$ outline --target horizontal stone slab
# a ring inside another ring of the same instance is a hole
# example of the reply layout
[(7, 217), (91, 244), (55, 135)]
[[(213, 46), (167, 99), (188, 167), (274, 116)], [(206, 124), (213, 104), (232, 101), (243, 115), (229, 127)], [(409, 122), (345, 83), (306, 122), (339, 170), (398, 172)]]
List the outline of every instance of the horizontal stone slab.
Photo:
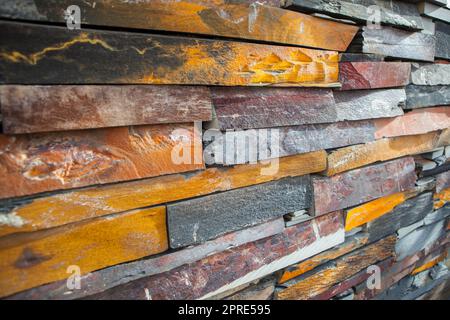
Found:
[(214, 254), (255, 241), (276, 235), (284, 231), (284, 222), (282, 217), (253, 227), (237, 231), (207, 242), (201, 245), (191, 247), (176, 251), (166, 253), (162, 255), (156, 256), (117, 265), (83, 275), (80, 280), (82, 285), (80, 290), (68, 290), (66, 280), (58, 281), (12, 295), (7, 299), (22, 300), (57, 300), (78, 299), (96, 294), (122, 284), (145, 277), (169, 271), (185, 264), (190, 264)]
[(431, 186), (419, 187), (403, 192), (397, 193), (379, 198), (350, 209), (346, 211), (345, 230), (348, 232), (355, 228), (359, 227), (392, 212), (395, 208), (404, 203), (409, 199), (415, 197), (422, 191), (432, 189), (430, 188), (435, 186), (432, 184)]
[(168, 250), (165, 207), (154, 207), (154, 208), (132, 211), (117, 215), (92, 219), (87, 221), (50, 230), (0, 239), (0, 263), (1, 267), (0, 276), (0, 296), (4, 297), (20, 291), (58, 280), (70, 281), (69, 277), (76, 272), (83, 274), (117, 264), (137, 259)]
[(367, 244), (368, 240), (367, 234), (358, 234), (347, 239), (343, 244), (332, 248), (306, 260), (294, 265), (290, 266), (284, 270), (278, 282), (280, 284), (282, 284), (305, 273), (310, 271), (319, 266), (346, 254), (359, 248)]
[(406, 95), (404, 89), (373, 90), (363, 90), (348, 92), (332, 92), (328, 89), (305, 89), (281, 88), (231, 88), (221, 87), (212, 89), (212, 97), (215, 110), (215, 120), (206, 127), (223, 130), (232, 129), (236, 130), (281, 127), (308, 124), (318, 124), (329, 123), (347, 120), (359, 120), (383, 117), (391, 117), (404, 114), (402, 108), (406, 101)]
[(418, 6), (419, 12), (423, 15), (424, 15), (431, 18), (443, 21), (447, 23), (450, 23), (450, 12), (449, 8), (441, 7), (437, 5), (427, 2), (422, 2), (418, 4)]
[(426, 192), (413, 198), (409, 199), (395, 207), (392, 211), (377, 218), (369, 222), (367, 226), (367, 229), (369, 233), (369, 241), (375, 241), (391, 234), (395, 233), (395, 231), (414, 223), (424, 218), (425, 216), (433, 211), (433, 194), (430, 192)]
[(263, 129), (254, 129), (222, 133), (218, 131), (211, 130), (206, 132), (204, 137), (204, 141), (213, 141), (207, 144), (204, 151), (206, 164), (219, 164), (230, 165), (248, 163), (254, 163), (259, 160), (275, 159), (281, 157), (326, 149), (336, 148), (349, 145), (368, 142), (374, 140), (374, 126), (372, 122), (368, 120), (363, 120), (359, 121), (348, 121), (326, 124), (305, 125)]
[(450, 105), (450, 85), (427, 86), (409, 85), (406, 88), (406, 93), (407, 97), (406, 104), (406, 109), (412, 109), (426, 107), (435, 106)]
[(348, 120), (351, 121), (376, 118), (393, 117), (403, 115), (402, 107), (405, 107), (406, 99), (405, 89), (397, 89), (360, 90), (354, 91), (334, 91), (333, 95), (336, 103), (337, 117), (340, 121)]
[(358, 145), (351, 146), (335, 150), (328, 155), (328, 166), (325, 174), (330, 176), (376, 162), (389, 160), (413, 154), (427, 152), (446, 144), (446, 140), (442, 133), (434, 132), (425, 134), (382, 139)]
[(339, 53), (339, 60), (341, 63), (344, 62), (371, 62), (384, 61), (384, 56), (375, 54), (368, 54), (354, 53), (347, 52), (343, 53)]
[(380, 19), (380, 23), (404, 28), (417, 29), (422, 29), (423, 27), (417, 7), (413, 4), (399, 1), (394, 2), (385, 0), (378, 1), (376, 0), (340, 0), (331, 2), (327, 0), (287, 0), (284, 5), (291, 9), (297, 9), (309, 12), (320, 12), (334, 17), (350, 19), (359, 22), (364, 22), (373, 23), (374, 15)]
[(412, 110), (401, 116), (393, 118), (379, 119), (374, 120), (375, 126), (376, 127), (375, 138), (378, 139), (385, 137), (392, 137), (408, 135), (414, 135), (421, 134), (433, 131), (442, 130), (450, 127), (450, 107), (433, 107), (429, 108)]
[(398, 192), (409, 190), (413, 188), (416, 180), (415, 167), (413, 158), (407, 157), (353, 170), (331, 177), (313, 177), (314, 199), (314, 207), (316, 215), (320, 215), (325, 213), (350, 207), (378, 198)]
[(280, 300), (307, 300), (324, 292), (329, 289), (333, 285), (346, 279), (352, 276), (358, 272), (377, 262), (394, 256), (395, 252), (394, 248), (396, 240), (396, 236), (390, 236), (370, 245), (363, 247), (326, 264), (298, 279), (291, 280), (283, 285), (284, 288), (276, 292), (276, 298)]
[(449, 59), (450, 59), (450, 26), (447, 24), (442, 22), (436, 21), (435, 24), (436, 49), (436, 55), (435, 53), (436, 58)]
[(198, 39), (188, 37), (153, 35), (138, 33), (84, 29), (76, 31), (63, 27), (38, 25), (1, 21), (0, 27), (4, 44), (0, 59), (0, 83), (15, 84), (181, 84), (216, 85), (268, 85), (293, 86), (336, 86), (338, 82), (338, 53), (333, 51), (324, 51), (302, 48), (216, 40)]
[(406, 86), (409, 82), (411, 67), (410, 63), (398, 62), (343, 62), (341, 61), (339, 65), (339, 78), (342, 85), (341, 90), (370, 89), (396, 87)]
[(178, 248), (204, 242), (232, 231), (241, 229), (276, 218), (295, 211), (311, 207), (311, 188), (309, 176), (300, 176), (271, 182), (211, 195), (167, 205), (169, 238), (171, 248)]
[(435, 37), (432, 35), (419, 32), (414, 32), (387, 27), (374, 28), (362, 27), (363, 30), (359, 38), (355, 38), (354, 42), (350, 47), (351, 51), (355, 52), (369, 53), (383, 55), (389, 57), (423, 61), (434, 61), (436, 43), (435, 42)]
[(450, 64), (439, 64), (412, 64), (411, 83), (415, 85), (450, 85)]
[(182, 123), (198, 121), (210, 121), (212, 116), (212, 106), (209, 89), (205, 87), (171, 86), (67, 86), (63, 85), (53, 86), (25, 86), (7, 85), (0, 87), (0, 96), (3, 130), (7, 134), (16, 134), (40, 132), (59, 131), (152, 124), (173, 123)]
[(318, 151), (312, 153), (280, 158), (273, 164), (260, 163), (252, 165), (242, 165), (224, 168), (211, 168), (187, 174), (177, 174), (116, 184), (99, 186), (38, 197), (4, 201), (0, 203), (0, 220), (4, 222), (0, 227), (0, 237), (11, 233), (26, 232), (49, 228), (94, 217), (196, 197), (216, 192), (245, 187), (288, 177), (300, 176), (310, 173), (323, 171), (326, 167), (326, 151)]
[(283, 233), (234, 248), (207, 257), (194, 263), (187, 264), (171, 271), (124, 284), (90, 297), (94, 299), (145, 299), (149, 296), (152, 300), (169, 299), (205, 299), (263, 277), (287, 266), (310, 257), (320, 252), (344, 242), (344, 234), (341, 213), (335, 212), (285, 229)]
[[(48, 191), (108, 183), (203, 169), (201, 134), (193, 124), (176, 124), (174, 125), (158, 125), (122, 127), (68, 132), (22, 135), (14, 136), (0, 135), (0, 198), (16, 197)], [(182, 157), (178, 154), (182, 149), (185, 153)]]
[(215, 119), (208, 127), (222, 130), (235, 129), (265, 128), (316, 123), (327, 123), (337, 121), (335, 104), (331, 89), (314, 89), (306, 88), (302, 89), (292, 88), (275, 88), (213, 87), (211, 90), (212, 99), (215, 110)]
[(357, 27), (317, 18), (308, 15), (261, 4), (255, 1), (241, 2), (193, 0), (171, 1), (159, 0), (126, 2), (120, 1), (98, 2), (94, 7), (82, 0), (37, 0), (33, 3), (27, 0), (20, 0), (12, 1), (6, 0), (0, 6), (0, 16), (8, 18), (24, 19), (47, 22), (66, 23), (63, 12), (71, 5), (77, 5), (80, 9), (81, 23), (88, 25), (130, 28), (189, 33), (272, 42), (344, 51), (357, 31)]

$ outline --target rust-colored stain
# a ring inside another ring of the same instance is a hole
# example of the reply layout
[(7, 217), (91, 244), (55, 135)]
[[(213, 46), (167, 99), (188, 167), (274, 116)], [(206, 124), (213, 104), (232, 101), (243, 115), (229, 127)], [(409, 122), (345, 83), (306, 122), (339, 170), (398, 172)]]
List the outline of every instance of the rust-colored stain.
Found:
[[(76, 187), (149, 177), (204, 168), (204, 163), (194, 163), (194, 156), (202, 152), (201, 137), (193, 125), (181, 124), (179, 125), (164, 125), (128, 127), (55, 133), (10, 136), (0, 135), (0, 198), (13, 197), (60, 189), (67, 189)], [(176, 147), (191, 153), (191, 163), (176, 163), (172, 157), (172, 152)]]
[(72, 265), (78, 265), (82, 275), (92, 271), (165, 251), (168, 247), (166, 225), (165, 207), (155, 207), (155, 208), (139, 210), (105, 217), (98, 218), (53, 229), (27, 234), (20, 234), (0, 239), (0, 298), (5, 296), (47, 283), (68, 278), (71, 274), (67, 272), (67, 268)]
[(435, 193), (433, 197), (434, 199), (434, 209), (438, 209), (442, 207), (449, 201), (450, 201), (450, 188), (447, 188), (438, 193)]
[(433, 259), (414, 269), (411, 273), (411, 275), (414, 275), (424, 271), (431, 268), (440, 262), (446, 259), (447, 257), (447, 252), (445, 252)]
[(242, 165), (226, 168), (211, 168), (186, 175), (180, 174), (171, 175), (124, 183), (108, 185), (51, 195), (17, 204), (9, 213), (23, 222), (19, 224), (0, 225), (0, 236), (21, 232), (26, 232), (49, 228), (94, 217), (195, 197), (219, 191), (224, 191), (266, 182), (292, 176), (298, 176), (310, 173), (322, 171), (326, 165), (326, 155), (325, 150), (309, 153), (280, 158), (277, 172), (272, 175), (264, 175), (262, 170), (269, 166), (264, 163)]
[[(63, 28), (1, 22), (6, 44), (0, 51), (0, 68), (5, 83), (42, 84), (86, 83), (155, 84), (253, 85), (308, 86), (338, 86), (338, 54), (334, 51), (325, 51), (302, 48), (212, 40), (150, 35), (108, 31), (100, 31), (84, 29), (80, 32), (74, 32)], [(52, 37), (41, 39), (40, 35), (52, 32)], [(48, 72), (54, 70), (59, 72)]]

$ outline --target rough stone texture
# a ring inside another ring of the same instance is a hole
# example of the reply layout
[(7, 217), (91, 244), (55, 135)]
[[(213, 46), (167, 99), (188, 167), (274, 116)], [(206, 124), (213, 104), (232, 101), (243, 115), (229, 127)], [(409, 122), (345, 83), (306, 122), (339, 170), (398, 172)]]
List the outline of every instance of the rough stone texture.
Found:
[(49, 228), (82, 220), (88, 218), (167, 203), (200, 196), (216, 192), (240, 188), (289, 177), (299, 176), (310, 173), (323, 171), (326, 167), (326, 152), (321, 150), (316, 152), (282, 158), (274, 165), (262, 163), (222, 168), (211, 168), (191, 173), (169, 175), (165, 176), (121, 183), (99, 186), (30, 198), (13, 200), (5, 200), (0, 203), (0, 220), (11, 222), (0, 225), (0, 236), (13, 233), (34, 231)]
[(423, 220), (423, 224), (426, 225), (432, 224), (439, 221), (444, 219), (450, 215), (450, 205), (446, 205), (438, 209), (433, 212), (429, 213)]
[[(372, 141), (374, 140), (374, 124), (370, 121), (360, 120), (362, 121), (346, 121), (328, 124), (303, 125), (266, 129), (262, 129), (221, 133), (217, 132), (216, 136), (210, 138), (214, 141), (205, 147), (205, 162), (208, 164), (221, 164), (230, 165), (239, 164), (303, 153), (319, 150), (328, 149)], [(206, 135), (204, 140), (207, 140)]]
[(348, 52), (344, 53), (340, 53), (339, 56), (339, 61), (342, 62), (371, 62), (382, 61), (384, 60), (384, 56), (380, 55), (372, 54), (349, 53)]
[(272, 127), (296, 125), (316, 123), (326, 123), (338, 121), (336, 113), (336, 109), (332, 92), (330, 89), (319, 89), (269, 88), (211, 87), (212, 100), (215, 110), (216, 119), (209, 127), (223, 130), (230, 129), (268, 128)]
[(71, 5), (80, 6), (82, 23), (90, 25), (101, 26), (143, 29), (178, 32), (255, 40), (321, 48), (327, 48), (332, 50), (345, 51), (348, 45), (357, 31), (357, 27), (331, 21), (292, 11), (261, 5), (260, 1), (192, 0), (182, 0), (172, 1), (162, 0), (140, 1), (100, 1), (93, 5), (83, 0), (35, 0), (34, 3), (27, 0), (15, 0), (12, 9), (10, 1), (2, 1), (0, 8), (0, 16), (4, 17), (64, 23), (64, 10)]
[(161, 84), (238, 85), (323, 86), (338, 86), (338, 53), (333, 51), (325, 51), (293, 47), (213, 40), (112, 31), (104, 31), (85, 29), (75, 31), (62, 27), (26, 24), (2, 21), (0, 25), (2, 44), (2, 51), (0, 55), (0, 83), (17, 84)]
[(450, 85), (450, 64), (412, 64), (411, 83), (415, 85)]
[(210, 121), (212, 116), (212, 105), (209, 91), (207, 87), (168, 86), (66, 86), (0, 86), (0, 103), (3, 120), (3, 132), (7, 134), (15, 134), (97, 128), (136, 125), (170, 123), (184, 123), (198, 121)]
[[(378, 54), (390, 57), (424, 61), (434, 61), (435, 51), (435, 38), (433, 35), (396, 29), (389, 27), (382, 27), (379, 29), (370, 29), (366, 27), (363, 27), (362, 37), (362, 53), (369, 53)], [(358, 42), (352, 50), (361, 50)]]
[(410, 63), (398, 62), (343, 62), (341, 61), (339, 65), (339, 78), (342, 85), (341, 90), (366, 89), (370, 89), (396, 87), (406, 86), (409, 82), (411, 67)]
[(373, 19), (374, 11), (368, 10), (368, 7), (373, 6), (380, 8), (380, 19), (382, 24), (392, 25), (405, 28), (416, 29), (422, 29), (423, 27), (417, 7), (413, 4), (398, 1), (378, 0), (340, 0), (336, 1), (326, 0), (286, 0), (286, 6), (293, 9), (297, 8), (308, 11), (319, 12), (335, 17), (354, 20), (360, 22), (364, 22), (368, 20)]
[(406, 104), (406, 109), (411, 109), (425, 107), (445, 105), (450, 105), (450, 86), (443, 85), (435, 86), (426, 86), (408, 85), (406, 88), (406, 93), (407, 97)]
[(151, 208), (128, 212), (112, 216), (96, 218), (83, 222), (35, 233), (19, 235), (15, 237), (3, 237), (0, 241), (0, 298), (27, 289), (58, 280), (67, 280), (73, 273), (67, 272), (69, 266), (75, 265), (80, 268), (80, 273), (84, 274), (110, 266), (142, 258), (146, 256), (163, 252), (168, 249), (165, 207), (155, 207)]
[(450, 170), (442, 173), (437, 174), (436, 177), (436, 192), (439, 193), (445, 189), (450, 188)]
[[(0, 198), (4, 198), (28, 195), (46, 191), (86, 186), (162, 175), (172, 173), (191, 171), (204, 168), (201, 156), (202, 152), (201, 135), (193, 125), (184, 124), (174, 125), (155, 125), (123, 127), (56, 133), (35, 134), (14, 136), (0, 135)], [(186, 154), (190, 164), (181, 163), (181, 159), (175, 158), (180, 164), (174, 163), (172, 153), (178, 149), (183, 150)]]
[(450, 11), (448, 8), (444, 8), (427, 2), (422, 2), (418, 5), (419, 11), (420, 13), (428, 17), (446, 22), (446, 23), (450, 23)]
[(368, 241), (368, 234), (357, 234), (349, 238), (342, 244), (338, 246), (332, 248), (306, 260), (294, 265), (292, 265), (285, 269), (278, 282), (280, 284), (281, 284), (308, 272), (321, 265), (329, 261), (337, 258), (366, 245)]
[(432, 150), (442, 145), (441, 139), (442, 135), (437, 132), (432, 132), (427, 134), (398, 137), (378, 140), (364, 144), (357, 145), (338, 149), (330, 153), (328, 157), (328, 167), (325, 174), (329, 176), (380, 161), (384, 161), (412, 154), (427, 152)]
[(413, 110), (402, 116), (391, 119), (378, 119), (374, 121), (376, 129), (375, 138), (378, 139), (385, 137), (393, 137), (407, 135), (415, 135), (433, 131), (445, 129), (450, 127), (450, 107), (432, 107), (430, 108)]
[(332, 177), (313, 177), (315, 215), (318, 215), (337, 210), (346, 208), (384, 196), (398, 192), (408, 190), (413, 188), (416, 180), (415, 167), (413, 158), (409, 157), (377, 164), (343, 173)]
[(134, 281), (108, 290), (103, 293), (89, 297), (96, 299), (146, 299), (145, 288), (152, 300), (169, 299), (205, 299), (265, 276), (296, 262), (306, 259), (320, 252), (344, 242), (344, 235), (341, 212), (335, 212), (285, 229), (283, 233), (218, 253), (207, 257), (194, 263), (188, 264), (168, 272)]
[(405, 105), (406, 99), (405, 89), (386, 89), (384, 90), (369, 90), (347, 91), (336, 91), (333, 93), (336, 103), (337, 117), (339, 121), (348, 120), (355, 120), (398, 116), (403, 114), (402, 107)]
[(256, 128), (269, 128), (283, 126), (290, 126), (306, 124), (319, 124), (350, 120), (359, 120), (402, 115), (403, 111), (401, 107), (405, 106), (406, 96), (404, 89), (376, 90), (364, 90), (348, 92), (332, 92), (328, 89), (302, 89), (280, 88), (231, 88), (222, 87), (211, 89), (213, 102), (215, 109), (215, 120), (207, 127), (221, 130), (234, 129), (238, 130)]
[(367, 228), (369, 235), (369, 241), (372, 242), (394, 233), (399, 229), (414, 223), (424, 218), (425, 216), (433, 211), (433, 195), (431, 192), (427, 192), (404, 202), (395, 207), (392, 211), (368, 223)]
[(277, 299), (284, 300), (289, 299), (302, 300), (309, 299), (322, 293), (331, 288), (331, 286), (352, 276), (361, 270), (377, 262), (379, 262), (395, 255), (394, 248), (396, 240), (395, 235), (381, 240), (375, 243), (354, 251), (322, 266), (310, 273), (288, 282), (283, 285), (286, 288), (279, 290), (276, 294)]
[(436, 58), (449, 59), (450, 59), (450, 25), (440, 22), (436, 21), (435, 24), (436, 28), (435, 32), (436, 42), (436, 55), (435, 53)]
[(81, 290), (68, 290), (66, 280), (56, 282), (21, 292), (12, 296), (7, 299), (22, 300), (45, 300), (77, 299), (99, 293), (103, 291), (128, 282), (153, 275), (169, 271), (185, 264), (190, 264), (214, 254), (255, 241), (276, 235), (284, 231), (284, 222), (282, 217), (253, 227), (231, 233), (200, 245), (195, 246), (153, 257), (113, 266), (81, 276)]
[(177, 248), (203, 242), (233, 231), (254, 225), (299, 210), (309, 208), (311, 204), (311, 188), (309, 176), (289, 178), (276, 181), (238, 189), (167, 205), (168, 217), (168, 225), (170, 244), (171, 248)]
[(436, 223), (424, 226), (413, 231), (404, 237), (398, 240), (395, 250), (396, 252), (397, 260), (401, 260), (418, 252), (433, 244), (436, 241), (445, 234), (445, 229), (446, 225), (444, 219)]

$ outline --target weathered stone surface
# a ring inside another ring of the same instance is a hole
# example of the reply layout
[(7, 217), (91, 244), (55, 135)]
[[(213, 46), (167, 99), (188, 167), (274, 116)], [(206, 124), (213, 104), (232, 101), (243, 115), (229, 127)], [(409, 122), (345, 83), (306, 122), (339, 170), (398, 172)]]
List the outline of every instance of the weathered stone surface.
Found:
[(384, 61), (384, 56), (380, 55), (372, 54), (368, 54), (352, 53), (346, 52), (344, 53), (340, 53), (339, 56), (339, 61), (342, 62), (369, 62), (380, 61)]
[(103, 291), (131, 281), (172, 270), (183, 265), (192, 263), (231, 248), (262, 239), (278, 234), (284, 231), (284, 223), (282, 217), (278, 219), (232, 233), (226, 235), (197, 246), (191, 247), (157, 256), (113, 266), (81, 276), (81, 290), (68, 290), (66, 280), (56, 282), (21, 292), (9, 297), (9, 299), (28, 300), (57, 299), (55, 300), (77, 299), (99, 293)]
[(215, 120), (207, 127), (221, 130), (234, 129), (238, 130), (256, 128), (270, 128), (284, 126), (290, 126), (306, 124), (319, 124), (350, 120), (359, 120), (383, 117), (391, 117), (404, 114), (402, 108), (406, 101), (406, 95), (404, 89), (377, 90), (366, 90), (347, 92), (332, 92), (328, 89), (257, 88), (235, 88), (219, 87), (211, 89), (215, 111)]
[(412, 66), (411, 79), (411, 83), (415, 85), (450, 85), (450, 64), (417, 64), (413, 63)]
[(442, 134), (435, 132), (426, 134), (383, 139), (377, 140), (373, 142), (342, 148), (332, 152), (328, 156), (328, 167), (325, 173), (330, 176), (369, 164), (380, 161), (384, 161), (412, 154), (427, 152), (441, 146), (441, 140)]
[(350, 207), (384, 196), (403, 191), (408, 190), (413, 188), (416, 180), (416, 176), (414, 171), (415, 167), (413, 158), (409, 157), (377, 164), (343, 173), (332, 177), (313, 177), (314, 199), (314, 204), (315, 214), (318, 215), (333, 211)]
[(288, 177), (300, 176), (305, 174), (323, 171), (326, 167), (326, 151), (317, 151), (317, 152), (281, 158), (273, 166), (262, 163), (223, 168), (212, 168), (187, 174), (177, 174), (116, 184), (99, 186), (39, 197), (23, 199), (0, 201), (0, 236), (20, 232), (26, 232), (49, 228), (93, 217), (161, 204), (204, 195), (216, 192), (245, 187)]
[[(0, 198), (15, 197), (53, 190), (64, 189), (156, 176), (173, 173), (203, 169), (201, 134), (195, 126), (186, 124), (177, 125), (157, 125), (130, 127), (123, 127), (56, 133), (35, 134), (15, 136), (0, 135)], [(185, 160), (175, 152), (184, 151), (186, 156)], [(188, 165), (182, 162), (187, 159)]]
[(306, 260), (294, 265), (292, 265), (285, 269), (283, 273), (278, 282), (280, 284), (299, 276), (331, 260), (335, 259), (359, 248), (367, 244), (368, 240), (368, 234), (358, 234), (353, 236), (348, 239), (342, 244), (336, 247), (330, 249)]
[(385, 88), (394, 87), (399, 87), (407, 85), (409, 82), (411, 67), (410, 63), (398, 62), (343, 62), (341, 61), (339, 65), (339, 78), (342, 85), (341, 90), (368, 89)]
[(346, 279), (363, 269), (379, 261), (381, 261), (393, 256), (395, 253), (394, 248), (396, 239), (395, 235), (381, 240), (375, 243), (354, 251), (342, 257), (328, 263), (323, 266), (319, 267), (317, 271), (311, 273), (292, 280), (284, 284), (285, 288), (275, 293), (277, 299), (284, 300), (289, 299), (302, 300), (309, 299), (322, 293), (329, 289), (333, 285)]
[(100, 299), (146, 299), (146, 292), (153, 300), (166, 299), (205, 299), (265, 276), (275, 271), (294, 263), (307, 258), (343, 242), (344, 236), (341, 213), (335, 212), (286, 229), (283, 233), (209, 256), (197, 262), (185, 265), (172, 271), (134, 281), (111, 289), (89, 298)]
[(416, 197), (409, 199), (395, 207), (392, 211), (377, 218), (369, 222), (367, 226), (367, 229), (369, 233), (369, 241), (372, 242), (394, 233), (399, 229), (414, 223), (424, 218), (425, 216), (433, 211), (433, 194), (430, 192), (426, 192)]
[(241, 85), (320, 86), (336, 86), (338, 82), (338, 53), (333, 51), (324, 51), (292, 47), (212, 40), (112, 31), (102, 31), (86, 29), (76, 31), (61, 27), (17, 23), (4, 21), (0, 23), (2, 43), (2, 51), (0, 55), (0, 82), (11, 84), (188, 84), (215, 85)]
[(364, 53), (370, 53), (382, 55), (390, 57), (400, 58), (423, 61), (434, 61), (435, 49), (435, 37), (432, 35), (419, 32), (413, 32), (387, 27), (382, 27), (378, 29), (363, 27), (363, 31), (361, 35), (362, 39), (361, 45), (357, 40), (351, 50), (361, 51)]
[(272, 127), (286, 126), (316, 123), (326, 123), (338, 121), (336, 113), (336, 109), (332, 92), (330, 89), (311, 89), (307, 88), (303, 89), (285, 88), (257, 88), (251, 87), (247, 88), (231, 87), (211, 87), (212, 100), (215, 110), (215, 118), (213, 122), (209, 127), (223, 130), (232, 129), (268, 128)]
[(438, 193), (444, 190), (445, 189), (450, 188), (450, 171), (446, 171), (437, 175), (436, 176), (436, 192), (438, 192)]
[(435, 22), (436, 30), (435, 28), (436, 46), (436, 55), (435, 53), (436, 58), (449, 59), (450, 59), (450, 27), (448, 24), (437, 21)]
[(339, 121), (348, 120), (355, 120), (398, 116), (403, 114), (402, 108), (406, 102), (406, 95), (404, 89), (387, 89), (383, 90), (368, 90), (346, 91), (336, 91), (333, 93), (336, 103), (337, 117)]
[(445, 129), (450, 127), (450, 107), (433, 107), (431, 108), (419, 109), (408, 112), (402, 116), (393, 118), (379, 119), (374, 120), (376, 130), (375, 134), (375, 138), (378, 139), (386, 137), (393, 137), (407, 135), (414, 135), (421, 134), (433, 131)]
[(447, 9), (427, 2), (422, 2), (418, 4), (418, 6), (419, 12), (424, 15), (431, 18), (440, 20), (445, 22), (450, 23), (450, 10)]
[(420, 228), (413, 231), (404, 237), (398, 240), (395, 247), (396, 254), (397, 260), (401, 260), (411, 255), (424, 249), (432, 244), (445, 234), (445, 221), (441, 220), (436, 223), (424, 226)]
[(422, 29), (423, 27), (417, 7), (413, 4), (398, 1), (376, 0), (341, 0), (337, 1), (325, 0), (287, 0), (285, 5), (293, 9), (297, 8), (308, 11), (319, 12), (336, 17), (354, 20), (359, 22), (372, 21), (374, 13), (379, 13), (374, 9), (370, 10), (370, 6), (376, 6), (380, 11), (378, 16), (382, 24), (391, 25), (413, 29)]
[[(326, 124), (304, 125), (275, 128), (240, 131), (222, 133), (216, 132), (208, 138), (214, 141), (205, 147), (205, 162), (208, 164), (222, 164), (229, 165), (240, 164), (281, 157), (314, 151), (333, 148), (372, 141), (374, 140), (374, 124), (370, 121), (360, 120), (362, 121), (349, 121)], [(209, 141), (206, 135), (203, 139)]]
[(251, 286), (250, 287), (228, 297), (224, 300), (269, 300), (273, 295), (275, 288), (275, 277), (270, 277), (260, 281), (256, 284)]
[(441, 208), (442, 207), (447, 204), (450, 200), (450, 188), (447, 188), (438, 193), (437, 192), (434, 196), (435, 201), (434, 208), (437, 209)]
[[(359, 206), (346, 211), (345, 230), (348, 232), (355, 228), (359, 227), (382, 216), (391, 212), (395, 208), (409, 199), (428, 188), (416, 187), (414, 189), (382, 197), (363, 204)], [(430, 199), (430, 203), (432, 203), (431, 198)], [(431, 189), (432, 186), (428, 187)]]
[(444, 219), (450, 215), (450, 205), (446, 205), (428, 214), (423, 220), (423, 224), (426, 225), (432, 224)]
[(171, 248), (177, 248), (204, 242), (230, 232), (257, 224), (299, 210), (309, 208), (311, 204), (311, 188), (309, 176), (301, 176), (271, 182), (215, 194), (167, 205), (169, 238)]
[(207, 87), (179, 86), (47, 86), (8, 86), (0, 86), (0, 103), (3, 120), (3, 132), (7, 134), (15, 134), (97, 128), (166, 123), (182, 123), (198, 121), (210, 121), (212, 114), (212, 105), (209, 91)]
[(450, 105), (450, 86), (443, 85), (441, 86), (424, 86), (408, 85), (406, 88), (406, 93), (407, 97), (406, 104), (406, 109), (411, 109), (425, 107), (445, 105)]
[(149, 208), (107, 217), (102, 217), (50, 230), (4, 238), (0, 242), (0, 296), (3, 297), (23, 290), (54, 281), (66, 279), (73, 274), (74, 270), (67, 272), (69, 267), (75, 265), (79, 267), (82, 274), (165, 251), (168, 247), (164, 207)]
[(226, 37), (247, 39), (329, 49), (341, 51), (345, 51), (348, 45), (357, 31), (357, 27), (321, 19), (304, 14), (263, 5), (255, 1), (236, 1), (232, 2), (223, 0), (208, 1), (204, 0), (184, 0), (170, 1), (162, 0), (140, 1), (100, 1), (94, 6), (82, 0), (35, 0), (31, 2), (27, 0), (15, 0), (16, 10), (12, 9), (10, 1), (2, 1), (0, 8), (0, 16), (51, 22), (65, 23), (63, 11), (71, 5), (76, 5), (80, 7), (82, 24), (101, 26), (130, 28), (212, 35)]

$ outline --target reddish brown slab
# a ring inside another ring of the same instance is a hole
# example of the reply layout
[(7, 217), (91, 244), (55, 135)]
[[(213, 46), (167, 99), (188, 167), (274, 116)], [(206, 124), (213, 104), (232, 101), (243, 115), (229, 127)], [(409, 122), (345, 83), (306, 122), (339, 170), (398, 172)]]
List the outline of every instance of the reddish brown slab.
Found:
[(333, 95), (331, 89), (314, 89), (310, 88), (298, 89), (291, 88), (219, 87), (212, 87), (211, 92), (216, 118), (212, 126), (221, 130), (234, 129), (266, 128), (284, 126), (318, 123), (326, 123), (338, 121), (337, 120)]
[(3, 119), (3, 129), (5, 134), (12, 134), (70, 130), (135, 125), (169, 123), (182, 123), (211, 120), (211, 103), (209, 90), (205, 87), (173, 86), (156, 86), (148, 85), (136, 86), (132, 85), (118, 86), (72, 86), (68, 85), (48, 86), (32, 86), (9, 85), (0, 87), (0, 102)]
[(438, 174), (434, 177), (436, 177), (436, 192), (439, 193), (448, 188), (450, 188), (450, 171), (445, 171), (445, 172)]
[[(0, 135), (0, 198), (4, 198), (28, 195), (52, 190), (63, 189), (149, 177), (204, 168), (201, 156), (201, 135), (193, 125), (185, 124), (178, 125), (162, 125), (114, 128), (55, 133), (36, 134), (13, 136)], [(186, 159), (181, 159), (179, 155), (180, 150), (185, 151)], [(186, 160), (189, 164), (183, 163), (182, 160)]]
[(398, 87), (407, 85), (409, 82), (411, 67), (410, 63), (398, 62), (341, 62), (339, 65), (339, 76), (342, 86), (341, 90), (364, 89), (384, 88), (393, 87)]
[(416, 179), (414, 159), (411, 157), (407, 157), (353, 170), (336, 175), (332, 177), (316, 177), (313, 179), (315, 210), (315, 214), (318, 215), (350, 207), (384, 196), (414, 188)]
[(375, 119), (374, 121), (376, 130), (375, 133), (375, 138), (378, 139), (385, 137), (391, 137), (407, 135), (415, 135), (443, 129), (450, 127), (450, 107), (446, 106), (441, 107), (435, 107), (420, 109), (416, 109), (406, 113), (402, 116), (391, 118)]
[(189, 299), (208, 298), (262, 277), (287, 266), (296, 261), (300, 261), (343, 242), (344, 238), (342, 217), (340, 212), (335, 212), (286, 229), (283, 233), (234, 248), (210, 256), (196, 262), (184, 265), (174, 270), (128, 283), (111, 289), (89, 298), (100, 299), (146, 299), (150, 296), (152, 300), (169, 299)]

